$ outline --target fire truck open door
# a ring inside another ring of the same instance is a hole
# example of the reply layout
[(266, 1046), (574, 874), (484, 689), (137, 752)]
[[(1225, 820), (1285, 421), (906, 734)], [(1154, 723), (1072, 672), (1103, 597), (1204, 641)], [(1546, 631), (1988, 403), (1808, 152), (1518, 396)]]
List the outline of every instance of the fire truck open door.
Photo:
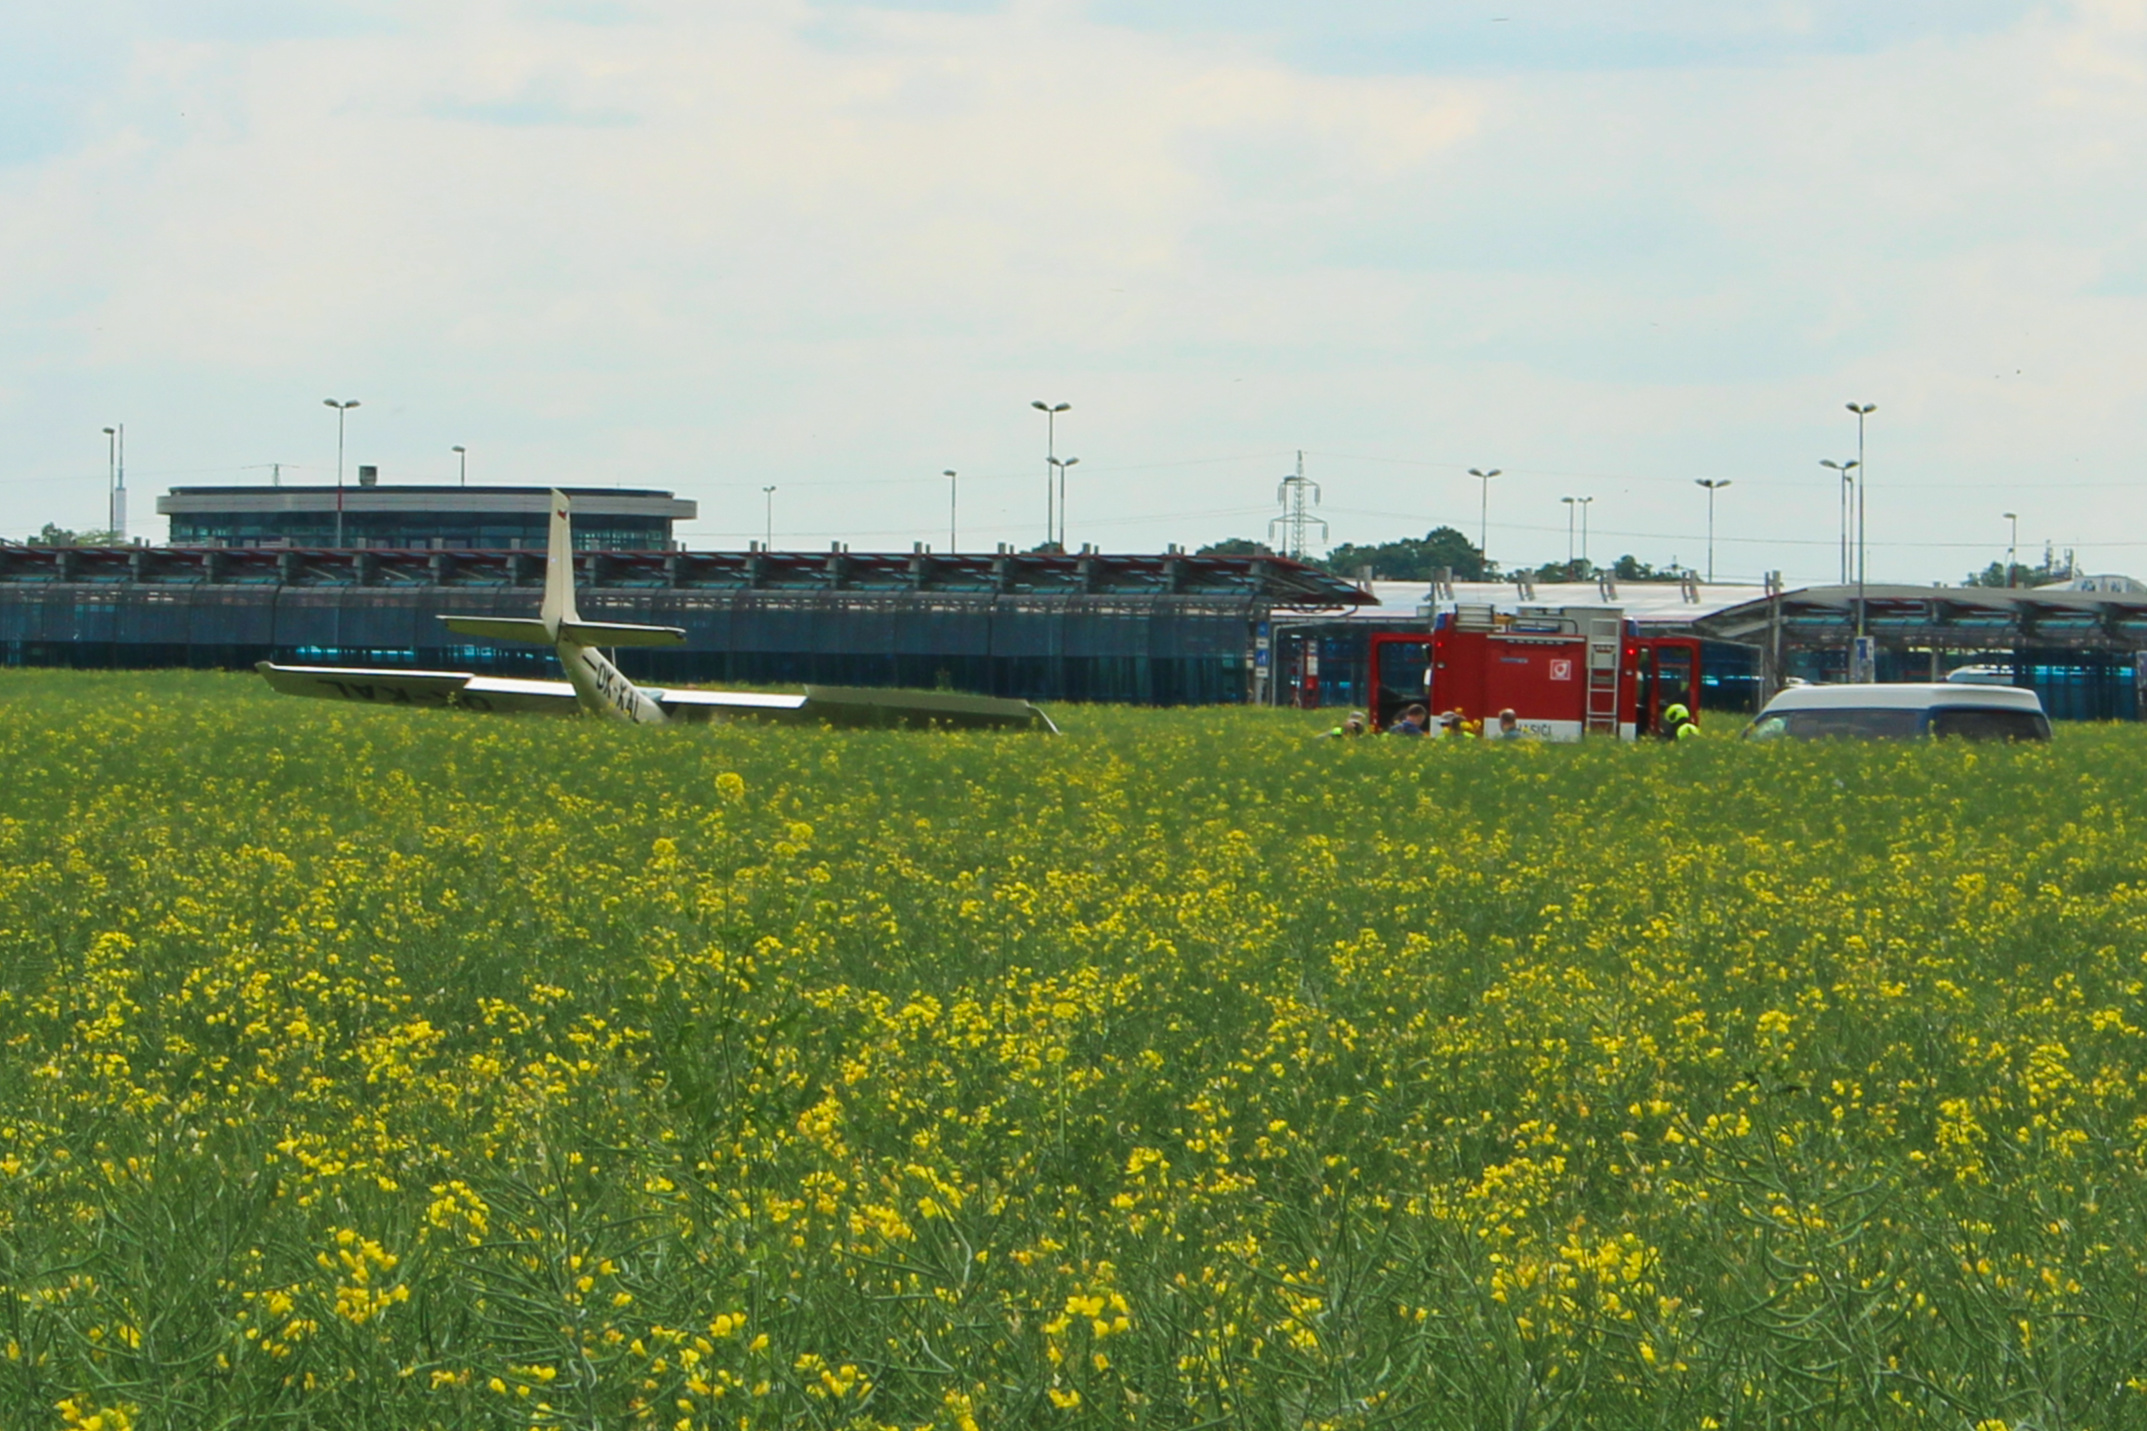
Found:
[(1426, 701), (1432, 647), (1429, 638), (1419, 634), (1375, 634), (1370, 638), (1367, 677), (1367, 713), (1373, 732), (1388, 730), (1405, 707)]
[(1634, 719), (1635, 735), (1642, 737), (1663, 734), (1662, 712), (1674, 703), (1683, 705), (1696, 718), (1698, 714), (1701, 669), (1700, 642), (1692, 638), (1655, 638), (1632, 641), (1635, 693)]

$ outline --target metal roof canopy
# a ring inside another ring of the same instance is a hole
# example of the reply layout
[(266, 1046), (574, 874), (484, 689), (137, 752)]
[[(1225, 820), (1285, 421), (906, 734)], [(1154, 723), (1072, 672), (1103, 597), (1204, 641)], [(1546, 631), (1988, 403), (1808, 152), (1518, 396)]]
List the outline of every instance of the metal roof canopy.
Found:
[[(1167, 597), (1225, 599), (1272, 607), (1330, 609), (1368, 604), (1377, 598), (1328, 573), (1280, 557), (1029, 553), (950, 555), (927, 553), (583, 552), (576, 555), (577, 582), (590, 589), (681, 589), (873, 598), (932, 593), (952, 597), (1121, 598), (1138, 601)], [(0, 545), (0, 585), (209, 585), (311, 587), (535, 587), (542, 582), (544, 558), (534, 551), (257, 547), (35, 547)]]
[[(549, 512), (551, 487), (420, 485), (369, 486), (354, 484), (339, 487), (331, 485), (276, 486), (238, 485), (175, 487), (155, 501), (159, 515), (263, 515), (283, 513), (321, 514), (338, 510), (348, 514), (488, 513), (543, 517)], [(581, 513), (592, 516), (640, 516), (692, 521), (697, 516), (697, 503), (661, 489), (562, 487)]]
[[(2009, 650), (2027, 646), (2119, 650), (2147, 649), (2147, 594), (2032, 588), (1924, 587), (1901, 585), (1869, 585), (1863, 594), (1865, 632), (1895, 644), (1957, 649)], [(1790, 590), (1779, 597), (1783, 641), (1793, 647), (1831, 646), (1845, 641), (1856, 631), (1859, 596), (1855, 586), (1827, 586)], [(1767, 640), (1775, 618), (1775, 599), (1763, 597), (1720, 610), (1694, 623), (1705, 634), (1723, 640), (1757, 643)]]
[(1682, 633), (1710, 616), (1764, 595), (1764, 588), (1750, 585), (1659, 582), (1530, 583), (1525, 592), (1517, 582), (1456, 582), (1440, 588), (1426, 582), (1375, 580), (1353, 610), (1335, 612), (1330, 619), (1344, 627), (1383, 625), (1427, 625), (1433, 613), (1454, 611), (1458, 606), (1484, 607), (1507, 615), (1540, 608), (1617, 607), (1629, 619), (1660, 634)]

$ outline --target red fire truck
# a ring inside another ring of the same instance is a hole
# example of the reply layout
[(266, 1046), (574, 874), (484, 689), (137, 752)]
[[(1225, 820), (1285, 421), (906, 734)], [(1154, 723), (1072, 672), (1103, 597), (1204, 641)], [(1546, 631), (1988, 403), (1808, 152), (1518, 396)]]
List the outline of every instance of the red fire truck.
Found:
[(1371, 635), (1367, 676), (1368, 713), (1375, 731), (1388, 728), (1408, 704), (1423, 703), (1435, 714), (1459, 709), (1468, 721), (1494, 725), (1501, 710), (1514, 709), (1521, 729), (1538, 738), (1564, 742), (1595, 734), (1630, 739), (1660, 731), (1662, 710), (1681, 703), (1697, 714), (1701, 656), (1698, 638), (1645, 636), (1615, 607), (1524, 607), (1508, 614), (1486, 606), (1464, 606), (1438, 614), (1429, 633), (1382, 632)]

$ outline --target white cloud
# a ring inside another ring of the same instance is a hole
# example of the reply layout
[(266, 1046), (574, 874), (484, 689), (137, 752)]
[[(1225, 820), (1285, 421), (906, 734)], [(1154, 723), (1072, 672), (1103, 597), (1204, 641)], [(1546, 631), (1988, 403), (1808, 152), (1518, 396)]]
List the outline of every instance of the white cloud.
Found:
[[(1043, 0), (971, 12), (643, 2), (595, 9), (482, 3), (375, 12), (324, 32), (139, 38), (122, 74), (81, 94), (79, 142), (0, 170), (0, 406), (18, 461), (0, 480), (0, 530), (95, 516), (105, 422), (127, 418), (140, 474), (332, 459), (321, 396), (362, 396), (353, 448), (397, 478), (449, 473), (448, 444), (466, 442), (482, 479), (659, 481), (703, 498), (709, 533), (755, 533), (761, 482), (778, 482), (786, 530), (894, 543), (935, 530), (940, 467), (961, 466), (978, 539), (1035, 539), (1033, 396), (1075, 401), (1061, 448), (1084, 456), (1074, 513), (1120, 522), (1092, 534), (1133, 545), (1252, 532), (1294, 445), (1314, 449), (1341, 537), (1374, 537), (1474, 513), (1469, 463), (1507, 467), (1496, 505), (1495, 553), (1562, 555), (1563, 492), (1597, 483), (1596, 524), (1650, 559), (1695, 558), (1692, 475), (1735, 475), (1721, 518), (1725, 569), (1830, 571), (1833, 506), (1814, 463), (1844, 444), (1843, 399), (1876, 399), (1873, 530), (1934, 542), (1988, 538), (1982, 506), (2039, 512), (2060, 540), (2112, 531), (2129, 493), (2053, 483), (2126, 476), (2147, 436), (2134, 402), (2147, 207), (2125, 183), (2147, 145), (2141, 10), (2112, 4), (1953, 34), (1933, 25), (1845, 45), (1827, 8), (1785, 9), (1726, 39), (1740, 59), (1419, 73), (1294, 67), (1271, 32), (1150, 33)], [(1953, 575), (1985, 554), (1902, 544), (1886, 558), (1914, 577)], [(1430, 468), (1346, 460), (1347, 452), (1426, 460)], [(2099, 564), (2147, 568), (2147, 548)]]

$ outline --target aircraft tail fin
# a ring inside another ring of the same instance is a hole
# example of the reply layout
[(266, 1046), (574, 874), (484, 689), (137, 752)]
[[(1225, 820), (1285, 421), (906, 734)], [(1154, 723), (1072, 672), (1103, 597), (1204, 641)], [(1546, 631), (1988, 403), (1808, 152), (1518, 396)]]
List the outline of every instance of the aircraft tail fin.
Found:
[(575, 576), (571, 529), (571, 501), (564, 493), (554, 488), (550, 493), (550, 519), (547, 564), (540, 619), (551, 632), (556, 633), (563, 624), (580, 622), (575, 599)]

